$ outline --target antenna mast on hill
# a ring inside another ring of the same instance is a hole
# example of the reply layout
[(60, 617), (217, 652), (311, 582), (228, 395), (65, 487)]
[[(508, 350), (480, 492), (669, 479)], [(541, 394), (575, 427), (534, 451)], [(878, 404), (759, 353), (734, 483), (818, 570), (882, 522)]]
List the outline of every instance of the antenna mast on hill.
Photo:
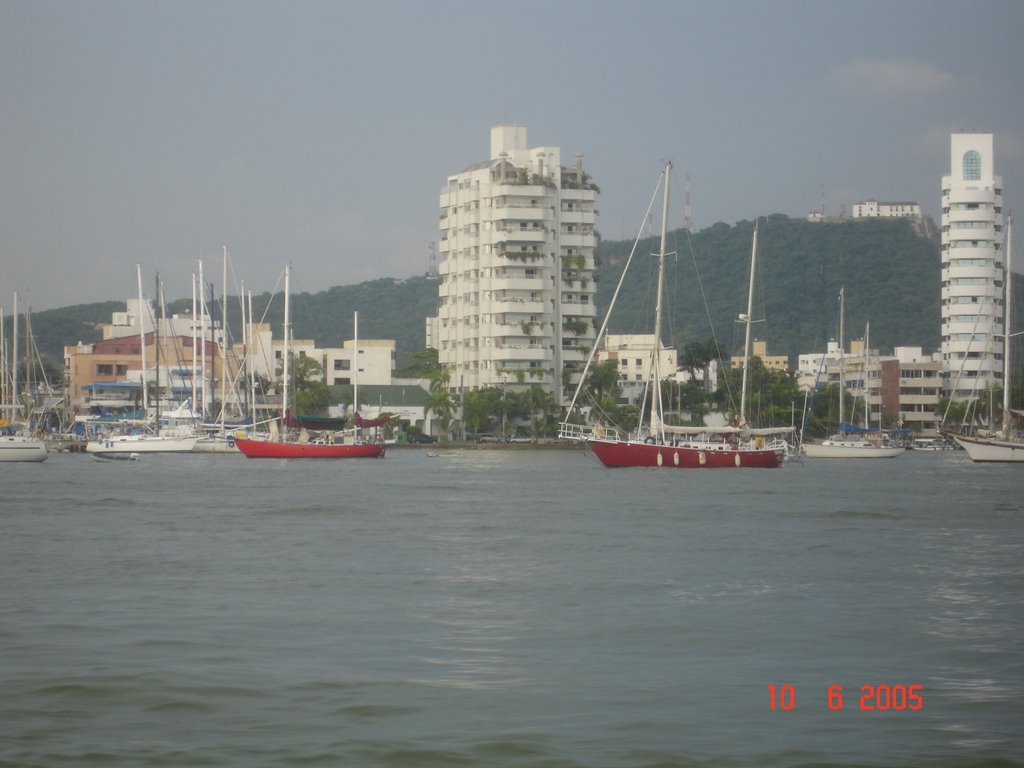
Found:
[(684, 226), (687, 233), (692, 232), (691, 201), (690, 177), (687, 170), (685, 177), (684, 215)]

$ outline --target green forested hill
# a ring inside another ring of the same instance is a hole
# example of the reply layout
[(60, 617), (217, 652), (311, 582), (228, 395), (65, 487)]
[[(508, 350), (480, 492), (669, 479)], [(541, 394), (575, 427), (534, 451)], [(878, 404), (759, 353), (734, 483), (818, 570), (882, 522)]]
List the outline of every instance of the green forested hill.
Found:
[[(841, 285), (846, 287), (846, 338), (861, 337), (870, 320), (870, 346), (889, 353), (895, 345), (923, 346), (927, 353), (938, 349), (940, 329), (940, 268), (938, 243), (919, 237), (907, 221), (880, 220), (813, 223), (776, 215), (760, 219), (759, 264), (755, 308), (755, 337), (767, 340), (770, 353), (790, 355), (792, 363), (798, 353), (822, 350), (828, 337), (836, 335), (837, 297)], [(668, 243), (677, 254), (669, 259), (667, 334), (677, 346), (711, 338), (711, 322), (719, 342), (730, 353), (742, 343), (734, 318), (745, 309), (753, 222), (745, 221), (732, 226), (720, 223), (686, 237), (685, 230), (672, 232)], [(418, 276), (404, 280), (383, 279), (292, 296), (291, 306), (295, 338), (314, 339), (322, 346), (335, 346), (352, 337), (353, 312), (358, 310), (360, 338), (393, 338), (397, 341), (399, 367), (424, 346), (424, 319), (436, 311), (438, 281)], [(55, 367), (61, 365), (63, 345), (98, 339), (95, 323), (109, 322), (110, 314), (125, 306), (116, 301), (38, 312), (31, 317), (37, 345)], [(644, 283), (654, 267), (657, 240), (653, 237), (642, 240), (610, 326), (611, 333), (647, 332), (651, 308)], [(599, 248), (598, 318), (602, 318), (633, 242), (603, 242)], [(278, 335), (283, 315), (283, 298), (277, 294), (266, 317)], [(271, 295), (254, 296), (255, 316), (260, 319)], [(229, 321), (237, 328), (238, 301), (229, 299)], [(178, 301), (172, 308), (184, 312), (191, 300)], [(701, 284), (710, 312), (710, 324), (701, 294)]]
[[(940, 269), (938, 244), (919, 237), (908, 221), (883, 220), (813, 223), (777, 215), (760, 219), (754, 317), (754, 336), (768, 341), (769, 353), (790, 355), (822, 350), (827, 339), (837, 335), (838, 292), (846, 285), (846, 339), (863, 337), (866, 323), (870, 322), (870, 346), (890, 352), (895, 345), (923, 346), (927, 352), (938, 348), (940, 332)], [(668, 243), (675, 255), (668, 261), (666, 281), (669, 308), (667, 332), (676, 346), (708, 339), (713, 334), (730, 354), (743, 346), (735, 319), (746, 310), (753, 229), (753, 222), (743, 221), (731, 227), (720, 223), (687, 237), (683, 229), (669, 234)], [(602, 307), (607, 307), (623, 262), (633, 244), (620, 242), (602, 244), (603, 265), (598, 300)], [(632, 307), (640, 306), (646, 273), (633, 267), (617, 303), (611, 327), (632, 330)], [(658, 239), (651, 237), (640, 242), (635, 258), (645, 258), (652, 270)]]

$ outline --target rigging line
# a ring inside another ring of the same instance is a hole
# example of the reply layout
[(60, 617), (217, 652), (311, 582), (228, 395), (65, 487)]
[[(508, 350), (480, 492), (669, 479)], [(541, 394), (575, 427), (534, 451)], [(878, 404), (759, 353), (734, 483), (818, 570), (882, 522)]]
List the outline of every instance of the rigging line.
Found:
[[(52, 387), (48, 379), (47, 373), (33, 332), (31, 332), (31, 324), (28, 325), (29, 332), (29, 336), (32, 352), (33, 352), (41, 374), (47, 393), (52, 395)], [(29, 315), (32, 309), (29, 308)]]
[[(715, 348), (716, 357), (721, 357), (720, 351), (721, 351), (720, 345), (711, 315), (710, 309), (703, 284), (690, 232), (686, 230), (687, 243), (689, 248), (699, 289)], [(728, 377), (723, 377), (726, 385), (727, 394), (731, 402), (735, 400), (734, 396), (729, 385)]]
[[(283, 269), (269, 295), (261, 316), (258, 325), (266, 325), (270, 309), (273, 303), (273, 299), (282, 283), (285, 273)], [(259, 334), (259, 343), (253, 346), (258, 348), (259, 356), (266, 369), (273, 371), (276, 363), (272, 359), (273, 350), (271, 349), (269, 355), (267, 350), (263, 345), (263, 335)], [(271, 344), (273, 335), (271, 331)]]
[(820, 359), (818, 369), (811, 391), (809, 402), (805, 404), (805, 411), (802, 422), (801, 431), (801, 444), (803, 441), (803, 433), (810, 420), (813, 408), (815, 398), (818, 392), (818, 384), (821, 378), (822, 372), (827, 369), (826, 362), (828, 354), (828, 341), (831, 336), (831, 332), (838, 324), (838, 312), (830, 322), (826, 329), (825, 342), (825, 348)]
[[(941, 423), (944, 423), (953, 403), (973, 345), (976, 339), (978, 326), (982, 316), (976, 313), (970, 339), (952, 388), (950, 397)], [(976, 397), (979, 377), (975, 374), (967, 407), (960, 425), (961, 429), (967, 425), (969, 420), (977, 419), (976, 408)], [(992, 353), (990, 337), (987, 343), (989, 353)], [(994, 282), (990, 277), (990, 283), (994, 290)]]
[[(575, 392), (566, 412), (571, 413), (575, 406), (578, 396), (586, 381), (586, 377), (601, 342), (605, 335), (612, 311), (625, 279), (628, 269), (636, 252), (640, 239), (639, 233), (624, 266), (601, 327), (595, 339)], [(645, 215), (645, 221), (650, 215), (665, 176), (664, 169), (659, 177), (659, 181), (654, 190)]]

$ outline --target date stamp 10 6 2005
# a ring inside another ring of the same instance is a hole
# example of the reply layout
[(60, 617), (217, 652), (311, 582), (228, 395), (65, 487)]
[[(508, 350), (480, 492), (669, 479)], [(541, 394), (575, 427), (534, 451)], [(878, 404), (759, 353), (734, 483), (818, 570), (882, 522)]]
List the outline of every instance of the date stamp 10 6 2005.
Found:
[[(876, 710), (889, 711), (920, 710), (924, 707), (923, 686), (919, 685), (861, 685), (855, 699), (861, 711)], [(793, 711), (796, 707), (796, 694), (794, 685), (770, 685), (768, 687), (771, 710)], [(824, 702), (829, 710), (842, 710), (847, 705), (843, 687), (839, 685), (830, 685), (827, 690)]]

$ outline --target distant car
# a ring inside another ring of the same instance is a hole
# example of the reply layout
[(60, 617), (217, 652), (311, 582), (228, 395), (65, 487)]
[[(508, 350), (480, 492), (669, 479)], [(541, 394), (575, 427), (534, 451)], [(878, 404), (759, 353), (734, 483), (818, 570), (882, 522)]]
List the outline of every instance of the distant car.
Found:
[(529, 443), (533, 442), (532, 438), (526, 435), (518, 434), (509, 438), (509, 443)]
[(437, 443), (437, 437), (427, 434), (415, 434), (409, 436), (409, 442), (422, 444)]
[(504, 440), (498, 435), (485, 434), (478, 436), (478, 442), (483, 443), (499, 443)]

